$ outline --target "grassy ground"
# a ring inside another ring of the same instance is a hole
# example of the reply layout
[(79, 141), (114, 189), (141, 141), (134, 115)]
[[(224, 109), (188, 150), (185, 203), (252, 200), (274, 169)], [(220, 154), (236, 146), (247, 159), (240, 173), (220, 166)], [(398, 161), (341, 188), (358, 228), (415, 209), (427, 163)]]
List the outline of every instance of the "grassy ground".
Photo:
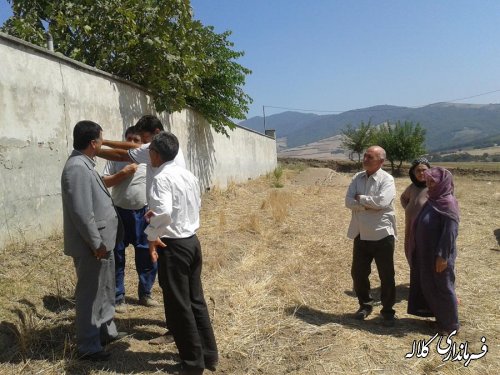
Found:
[[(500, 367), (499, 289), (500, 183), (498, 176), (478, 180), (473, 175), (456, 177), (456, 188), (462, 214), (458, 243), (457, 276), (457, 292), (460, 300), (459, 315), (462, 326), (456, 344), (468, 342), (469, 352), (481, 353), (481, 337), (487, 338), (488, 354), (464, 367), (464, 361), (443, 361), (433, 343), (426, 358), (405, 358), (415, 340), (429, 339), (434, 333), (430, 320), (413, 317), (406, 314), (409, 272), (402, 248), (402, 240), (398, 241), (395, 259), (396, 267), (398, 324), (393, 328), (384, 328), (376, 312), (362, 323), (351, 318), (358, 305), (352, 291), (350, 272), (352, 242), (345, 237), (351, 213), (344, 206), (344, 195), (351, 176), (322, 169), (312, 170), (287, 166), (279, 178), (283, 188), (276, 188), (276, 174), (242, 185), (232, 185), (225, 191), (215, 190), (203, 197), (202, 227), (199, 232), (204, 254), (203, 278), (205, 293), (222, 357), (216, 374), (455, 374), (497, 374)], [(130, 336), (109, 346), (114, 357), (103, 365), (74, 360), (73, 322), (74, 314), (72, 297), (75, 280), (71, 259), (62, 255), (60, 238), (56, 236), (47, 241), (12, 246), (0, 252), (0, 374), (103, 374), (168, 373), (169, 366), (178, 361), (175, 345), (150, 346), (147, 340), (163, 333), (163, 307), (147, 308), (137, 305), (135, 293), (137, 283), (133, 266), (133, 251), (129, 253), (127, 271), (128, 311), (116, 316), (120, 329), (128, 331)], [(403, 211), (397, 202), (397, 217), (401, 238), (404, 222)], [(409, 182), (408, 178), (397, 178), (397, 189), (400, 194)], [(375, 295), (380, 291), (375, 268), (371, 279)], [(161, 301), (160, 288), (155, 284), (154, 297)]]

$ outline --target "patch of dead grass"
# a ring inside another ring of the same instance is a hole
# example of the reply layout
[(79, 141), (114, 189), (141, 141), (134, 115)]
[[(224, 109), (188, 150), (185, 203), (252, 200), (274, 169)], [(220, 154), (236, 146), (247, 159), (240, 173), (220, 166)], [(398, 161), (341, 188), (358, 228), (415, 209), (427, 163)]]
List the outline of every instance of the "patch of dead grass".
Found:
[[(409, 374), (496, 374), (500, 363), (497, 344), (500, 339), (498, 299), (498, 250), (499, 245), (493, 232), (500, 229), (500, 214), (495, 204), (483, 204), (500, 186), (499, 182), (479, 183), (471, 177), (457, 176), (456, 185), (462, 216), (458, 241), (457, 292), (460, 299), (459, 316), (462, 326), (458, 341), (469, 341), (470, 352), (480, 352), (480, 338), (485, 335), (490, 349), (486, 356), (465, 368), (461, 362), (444, 362), (432, 347), (427, 358), (404, 359), (412, 347), (413, 340), (428, 339), (433, 333), (426, 320), (406, 315), (409, 273), (401, 240), (397, 241), (395, 259), (398, 292), (396, 308), (399, 319), (397, 327), (389, 329), (382, 326), (376, 312), (364, 322), (356, 321), (349, 315), (357, 309), (350, 274), (352, 242), (345, 237), (351, 213), (344, 207), (344, 197), (351, 175), (337, 174), (319, 184), (292, 183), (305, 169), (284, 170), (285, 187), (274, 190), (266, 177), (243, 185), (231, 184), (226, 191), (215, 189), (204, 195), (199, 239), (202, 243), (204, 260), (203, 278), (205, 293), (219, 346), (221, 359), (217, 374)], [(135, 293), (137, 283), (132, 251), (127, 252), (126, 284), (130, 310), (117, 316), (118, 324), (134, 335), (110, 346), (114, 358), (103, 367), (74, 360), (72, 293), (74, 286), (74, 272), (70, 258), (62, 255), (61, 239), (22, 248), (8, 249), (0, 253), (1, 268), (0, 273), (0, 339), (9, 342), (9, 357), (1, 354), (0, 373), (83, 374), (159, 373), (167, 365), (177, 361), (175, 345), (154, 347), (147, 344), (147, 340), (163, 332), (163, 308), (144, 308), (136, 304)], [(5, 332), (10, 329), (25, 330), (33, 339), (25, 345), (24, 357), (20, 355), (19, 340)], [(403, 236), (404, 212), (396, 201), (399, 236)], [(380, 290), (377, 272), (374, 266), (370, 279), (376, 294)], [(396, 181), (398, 194), (402, 192), (410, 180), (399, 177)], [(33, 315), (25, 317), (26, 329), (15, 309)], [(160, 288), (156, 284), (153, 291), (155, 299), (161, 300)], [(51, 348), (39, 343), (48, 337)], [(52, 307), (46, 302), (54, 296)]]

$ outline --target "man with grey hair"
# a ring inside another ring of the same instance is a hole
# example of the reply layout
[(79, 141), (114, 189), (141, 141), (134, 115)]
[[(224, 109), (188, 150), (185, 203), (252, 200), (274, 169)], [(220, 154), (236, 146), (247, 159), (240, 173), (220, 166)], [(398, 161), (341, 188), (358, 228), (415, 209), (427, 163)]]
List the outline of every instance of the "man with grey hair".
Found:
[(149, 220), (149, 224), (145, 231), (149, 241), (149, 249), (152, 260), (158, 262), (158, 270), (159, 282), (162, 289), (167, 326), (172, 333), (181, 359), (179, 366), (179, 374), (191, 375), (202, 374), (207, 369), (214, 371), (218, 361), (218, 352), (215, 338), (203, 292), (201, 280), (202, 260), (201, 246), (196, 234), (200, 224), (199, 213), (201, 205), (200, 187), (198, 180), (191, 172), (174, 162), (179, 146), (176, 136), (168, 132), (160, 132), (154, 136), (149, 146), (151, 165), (155, 170), (149, 193), (149, 210), (146, 216)]
[(381, 283), (381, 296), (382, 308), (381, 312), (385, 326), (393, 326), (395, 321), (395, 312), (393, 308), (395, 300), (394, 246), (396, 231), (394, 200), (396, 191), (393, 177), (382, 169), (386, 156), (385, 150), (379, 146), (371, 146), (366, 151), (363, 158), (363, 165), (364, 171), (357, 173), (353, 178), (345, 196), (345, 204), (352, 212), (351, 220), (348, 231), (348, 237), (354, 240), (351, 274), (353, 279), (354, 287), (360, 306), (355, 315), (356, 319), (363, 320), (372, 312), (374, 301), (370, 294), (370, 285), (369, 276), (371, 272), (371, 262), (375, 260)]

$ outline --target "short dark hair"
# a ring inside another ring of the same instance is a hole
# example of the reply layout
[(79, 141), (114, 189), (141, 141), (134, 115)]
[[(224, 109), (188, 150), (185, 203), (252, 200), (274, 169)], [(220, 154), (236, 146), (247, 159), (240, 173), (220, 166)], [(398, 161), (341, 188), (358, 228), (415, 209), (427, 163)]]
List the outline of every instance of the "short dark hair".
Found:
[(135, 126), (131, 126), (127, 128), (125, 132), (125, 138), (130, 134), (135, 134), (133, 135), (137, 134), (137, 131)]
[(144, 115), (139, 119), (135, 125), (136, 131), (137, 133), (144, 132), (148, 132), (153, 133), (158, 129), (161, 131), (165, 130), (164, 129), (163, 125), (156, 115)]
[(95, 140), (99, 138), (102, 131), (102, 127), (98, 124), (94, 122), (88, 120), (78, 121), (73, 130), (73, 148), (80, 151), (86, 149), (92, 140)]
[(149, 147), (149, 148), (158, 152), (162, 160), (166, 162), (174, 160), (178, 153), (179, 149), (179, 143), (177, 137), (173, 134), (169, 132), (162, 131), (154, 136)]

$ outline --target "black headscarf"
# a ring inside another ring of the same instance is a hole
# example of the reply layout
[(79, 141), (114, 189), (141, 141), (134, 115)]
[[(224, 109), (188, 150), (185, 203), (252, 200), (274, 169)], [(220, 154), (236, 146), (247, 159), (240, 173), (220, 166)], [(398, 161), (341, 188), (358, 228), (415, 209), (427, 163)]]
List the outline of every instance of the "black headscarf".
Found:
[(431, 168), (429, 163), (427, 159), (422, 157), (421, 158), (415, 159), (412, 163), (412, 165), (409, 170), (409, 176), (412, 182), (418, 187), (422, 188), (426, 187), (426, 182), (424, 181), (425, 182), (418, 181), (414, 174), (414, 170), (418, 165), (423, 164), (427, 166), (429, 168)]

